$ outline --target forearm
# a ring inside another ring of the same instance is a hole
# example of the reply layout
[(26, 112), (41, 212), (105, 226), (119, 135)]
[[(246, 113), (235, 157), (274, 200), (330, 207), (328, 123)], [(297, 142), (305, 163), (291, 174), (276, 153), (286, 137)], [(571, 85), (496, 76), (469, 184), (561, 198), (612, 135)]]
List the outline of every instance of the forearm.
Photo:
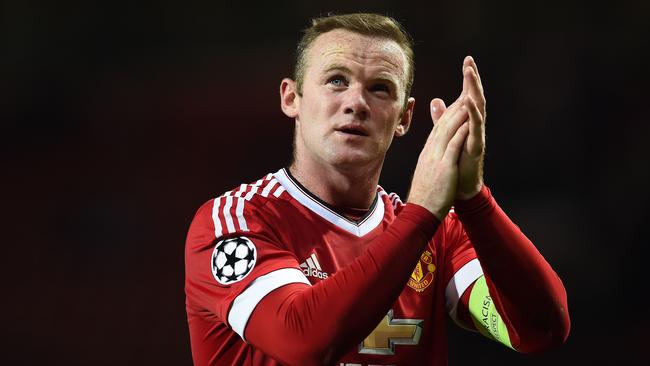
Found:
[(513, 346), (518, 350), (524, 352), (535, 351), (551, 347), (563, 342), (568, 335), (570, 324), (568, 312), (566, 291), (560, 279), (533, 244), (507, 216), (491, 196), (488, 190), (485, 186), (477, 196), (469, 200), (456, 203), (456, 210), (475, 249), (486, 277), (491, 296), (498, 310), (512, 334)]
[(431, 213), (416, 205), (408, 205), (395, 220), (391, 227), (369, 245), (366, 252), (349, 265), (328, 278), (311, 287), (295, 284), (276, 289), (261, 301), (251, 317), (246, 332), (247, 341), (271, 356), (288, 365), (328, 364), (336, 360), (356, 344), (361, 342), (383, 317), (403, 289), (405, 283), (426, 244), (440, 224)]

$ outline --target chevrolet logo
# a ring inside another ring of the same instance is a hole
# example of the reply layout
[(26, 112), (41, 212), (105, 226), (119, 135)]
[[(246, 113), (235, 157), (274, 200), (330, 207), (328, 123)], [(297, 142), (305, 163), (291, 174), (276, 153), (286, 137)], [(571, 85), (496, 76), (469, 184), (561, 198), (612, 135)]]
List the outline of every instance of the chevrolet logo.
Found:
[(359, 346), (359, 353), (364, 354), (391, 355), (395, 355), (395, 345), (418, 345), (421, 336), (423, 319), (393, 319), (393, 312), (392, 308), (373, 331)]

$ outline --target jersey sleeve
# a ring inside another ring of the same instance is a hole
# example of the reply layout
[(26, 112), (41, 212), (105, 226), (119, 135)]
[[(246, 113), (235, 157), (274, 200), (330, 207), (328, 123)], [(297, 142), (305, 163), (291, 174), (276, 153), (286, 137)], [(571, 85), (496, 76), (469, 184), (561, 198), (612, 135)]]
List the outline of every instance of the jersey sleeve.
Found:
[(301, 283), (308, 287), (309, 283), (299, 267), (299, 263), (293, 254), (282, 247), (274, 228), (273, 215), (263, 210), (265, 201), (227, 195), (208, 201), (199, 208), (190, 226), (186, 241), (185, 259), (186, 263), (186, 285), (187, 305), (199, 311), (208, 311), (243, 337), (245, 328), (249, 318), (257, 303), (267, 294), (277, 288), (290, 283)]
[(445, 269), (443, 273), (445, 288), (445, 303), (447, 311), (452, 319), (460, 326), (466, 328), (466, 324), (460, 321), (458, 317), (458, 307), (462, 296), (475, 281), (483, 275), (483, 271), (474, 248), (456, 213), (452, 210), (444, 221), (443, 228), (440, 232), (441, 237), (438, 239), (444, 247), (444, 252)]
[[(477, 294), (476, 298), (491, 302), (505, 324), (510, 340), (507, 344), (521, 352), (537, 352), (558, 346), (565, 341), (570, 329), (570, 321), (568, 312), (566, 291), (559, 277), (535, 246), (501, 209), (485, 185), (476, 196), (466, 201), (457, 202), (459, 216), (477, 254), (485, 274), (485, 285), (479, 284), (478, 290), (484, 289), (483, 295)], [(473, 302), (470, 295), (470, 307)]]

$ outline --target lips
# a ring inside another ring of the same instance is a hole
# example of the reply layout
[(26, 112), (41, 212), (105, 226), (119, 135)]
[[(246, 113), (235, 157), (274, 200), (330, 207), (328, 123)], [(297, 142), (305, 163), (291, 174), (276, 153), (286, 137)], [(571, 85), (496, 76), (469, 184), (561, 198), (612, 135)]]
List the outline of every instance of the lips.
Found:
[(335, 128), (336, 131), (348, 134), (360, 136), (369, 136), (368, 132), (367, 131), (364, 127), (364, 126), (356, 124), (348, 124)]

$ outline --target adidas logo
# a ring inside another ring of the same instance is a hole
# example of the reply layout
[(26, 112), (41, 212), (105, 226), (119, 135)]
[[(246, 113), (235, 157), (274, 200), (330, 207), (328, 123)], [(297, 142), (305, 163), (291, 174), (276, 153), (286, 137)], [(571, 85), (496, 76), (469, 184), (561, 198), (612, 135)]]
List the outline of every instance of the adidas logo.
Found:
[(328, 273), (322, 271), (320, 264), (317, 259), (315, 253), (313, 253), (299, 266), (302, 268), (303, 272), (307, 277), (312, 276), (320, 279), (324, 279), (328, 277)]

